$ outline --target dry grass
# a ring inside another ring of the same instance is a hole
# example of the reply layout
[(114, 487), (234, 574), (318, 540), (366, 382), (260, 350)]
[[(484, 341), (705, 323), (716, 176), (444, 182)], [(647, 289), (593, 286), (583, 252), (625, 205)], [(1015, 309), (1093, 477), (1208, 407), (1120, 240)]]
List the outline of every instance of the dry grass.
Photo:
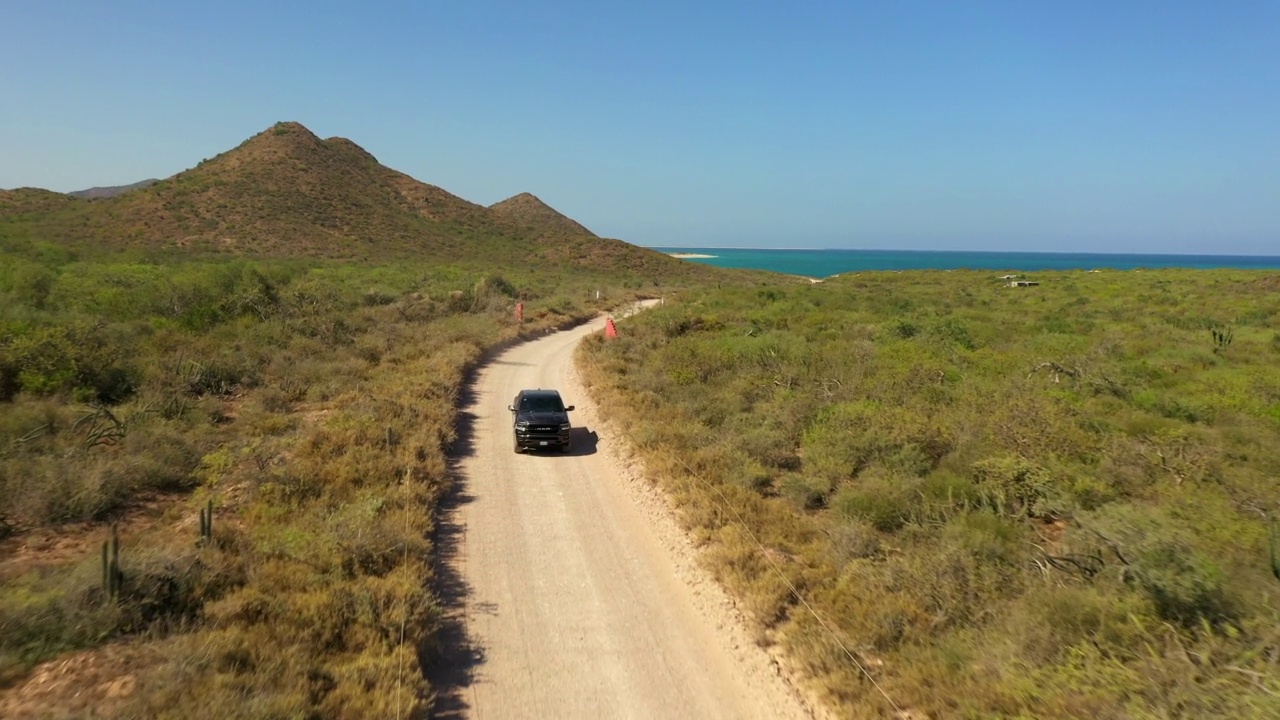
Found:
[[(417, 263), (359, 267), (323, 263), (45, 264), (29, 257), (7, 257), (0, 281), (7, 302), (0, 318), (0, 372), (12, 380), (0, 417), (0, 514), (10, 536), (0, 544), (10, 561), (0, 562), (0, 683), (7, 699), (42, 696), (32, 684), (56, 666), (60, 684), (74, 686), (76, 669), (99, 714), (156, 717), (256, 717), (300, 714), (327, 717), (407, 717), (428, 707), (432, 698), (420, 662), (434, 643), (438, 613), (431, 588), (433, 508), (449, 482), (444, 457), (454, 437), (456, 401), (466, 373), (489, 347), (590, 316), (606, 304), (634, 297), (609, 276), (485, 271)], [(119, 527), (123, 589), (117, 601), (104, 597), (99, 549), (111, 522)], [(117, 679), (130, 678), (124, 691), (101, 675), (124, 641), (139, 652)], [(213, 542), (201, 541), (198, 515), (208, 502), (213, 506)], [(526, 323), (517, 326), (511, 310), (523, 295)], [(27, 284), (23, 272), (45, 271), (49, 283)], [(39, 550), (36, 538), (62, 538)]]
[[(32, 189), (0, 192), (0, 551), (0, 670), (5, 698), (20, 697), (58, 661), (61, 685), (76, 686), (75, 669), (98, 714), (157, 717), (408, 717), (431, 703), (419, 659), (433, 642), (438, 612), (430, 593), (432, 510), (448, 482), (443, 456), (453, 439), (457, 393), (467, 370), (487, 348), (587, 317), (599, 309), (677, 284), (733, 275), (612, 240), (596, 238), (546, 206), (486, 209), (385, 167), (348, 139), (321, 140), (297, 123), (281, 123), (181, 174), (116, 197), (88, 200)], [(119, 598), (106, 597), (99, 548), (113, 522), (119, 530), (123, 584)], [(124, 642), (139, 651), (114, 686), (99, 677)], [(199, 512), (212, 503), (213, 538), (201, 538)], [(53, 535), (65, 540), (41, 552), (33, 540)], [(526, 305), (522, 327), (512, 319), (516, 301)], [(80, 712), (79, 707), (49, 705), (48, 712)], [(90, 688), (116, 687), (110, 698)]]
[[(1275, 296), (1256, 292), (1256, 273), (1166, 271), (1134, 274), (1045, 273), (1035, 294), (1010, 291), (978, 273), (863, 274), (812, 287), (735, 285), (692, 295), (635, 319), (624, 339), (584, 343), (580, 363), (599, 403), (615, 410), (647, 465), (679, 502), (716, 575), (752, 610), (764, 642), (779, 642), (844, 717), (885, 717), (898, 707), (933, 717), (1270, 717), (1280, 714), (1280, 639), (1269, 519), (1280, 510), (1274, 479), (1280, 471), (1280, 390), (1274, 328), (1280, 309)], [(794, 587), (817, 612), (812, 616), (790, 589)]]

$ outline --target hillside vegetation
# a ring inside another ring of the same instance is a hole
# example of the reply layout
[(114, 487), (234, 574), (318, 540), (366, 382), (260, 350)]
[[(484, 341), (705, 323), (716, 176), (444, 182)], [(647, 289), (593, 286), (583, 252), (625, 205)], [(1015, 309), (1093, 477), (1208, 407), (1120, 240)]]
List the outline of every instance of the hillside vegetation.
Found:
[[(21, 682), (35, 665), (69, 652), (103, 646), (124, 658), (114, 664), (137, 681), (124, 706), (97, 711), (149, 717), (392, 717), (430, 704), (422, 664), (432, 653), (437, 609), (430, 592), (433, 508), (448, 484), (445, 454), (453, 439), (457, 398), (467, 370), (494, 344), (577, 321), (638, 292), (607, 278), (415, 263), (357, 266), (326, 261), (83, 262), (46, 263), (0, 255), (0, 548), (0, 688)], [(118, 522), (123, 583), (117, 598), (107, 595), (99, 546)], [(512, 312), (517, 298), (525, 302), (525, 324), (517, 325)], [(212, 534), (201, 536), (205, 507), (213, 511)], [(55, 538), (59, 552), (41, 553), (42, 538)]]
[[(515, 220), (385, 168), (347, 139), (320, 140), (297, 124), (283, 123), (178, 176), (108, 198), (88, 200), (31, 188), (0, 193), (0, 716), (409, 718), (432, 706), (424, 671), (437, 657), (438, 608), (432, 594), (433, 510), (449, 483), (445, 455), (454, 439), (458, 396), (469, 368), (495, 346), (588, 318), (603, 307), (725, 274), (584, 232), (550, 208)], [(31, 671), (50, 660), (57, 683)], [(524, 323), (514, 320), (515, 303), (524, 302)]]
[[(1275, 521), (1280, 498), (1280, 279), (1248, 271), (1036, 274), (1040, 287), (1010, 288), (987, 274), (968, 272), (863, 273), (804, 287), (764, 283), (697, 292), (636, 318), (616, 342), (593, 337), (581, 348), (582, 362), (596, 394), (630, 436), (651, 471), (676, 497), (720, 578), (744, 599), (760, 626), (762, 641), (781, 643), (812, 682), (847, 717), (883, 717), (901, 708), (937, 718), (1280, 718), (1280, 550)], [(798, 589), (823, 623), (796, 601), (788, 586)]]
[(596, 235), (580, 224), (555, 210), (530, 193), (522, 193), (490, 206), (490, 210), (496, 215), (521, 226), (535, 234), (556, 234), (564, 236), (583, 236), (596, 237)]
[(650, 276), (714, 277), (703, 268), (616, 240), (599, 238), (527, 193), (487, 208), (386, 167), (352, 141), (342, 138), (320, 139), (299, 123), (284, 121), (252, 137), (239, 146), (172, 177), (112, 197), (89, 200), (38, 189), (0, 190), (0, 241), (51, 242), (85, 256), (123, 251), (167, 254), (176, 257), (227, 255), (273, 258), (314, 257), (363, 261), (396, 258), (453, 262), (461, 259), (494, 260), (553, 268), (572, 267), (643, 272)]
[(147, 187), (154, 184), (160, 180), (153, 178), (125, 185), (117, 186), (94, 187), (83, 190), (69, 192), (67, 194), (73, 197), (87, 199), (97, 199), (113, 197), (119, 195), (138, 189)]

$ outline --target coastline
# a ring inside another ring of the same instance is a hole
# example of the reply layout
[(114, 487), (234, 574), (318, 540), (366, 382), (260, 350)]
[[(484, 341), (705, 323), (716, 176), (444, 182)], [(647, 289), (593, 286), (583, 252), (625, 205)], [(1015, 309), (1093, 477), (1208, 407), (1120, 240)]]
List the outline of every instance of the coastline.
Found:
[(738, 249), (726, 248), (669, 247), (659, 250), (668, 256), (725, 267), (760, 270), (811, 277), (828, 277), (835, 274), (864, 271), (973, 270), (1019, 273), (1102, 269), (1128, 271), (1144, 268), (1280, 270), (1280, 256), (1201, 255), (1102, 253), (1086, 253), (915, 251), (856, 250), (852, 249), (820, 250)]
[[(1181, 258), (1223, 257), (1249, 259), (1274, 259), (1280, 256), (1248, 252), (1209, 253), (1205, 252), (1185, 252), (1157, 253), (1109, 250), (1074, 251), (1066, 250), (970, 250), (944, 249), (836, 247), (785, 247), (720, 246), (712, 247), (641, 245), (639, 246), (671, 255), (685, 252), (689, 249), (722, 251), (819, 252), (889, 254), (912, 254), (923, 255), (934, 254), (951, 255), (962, 254), (985, 255), (1094, 256)], [(674, 248), (681, 248), (674, 253), (667, 251)]]

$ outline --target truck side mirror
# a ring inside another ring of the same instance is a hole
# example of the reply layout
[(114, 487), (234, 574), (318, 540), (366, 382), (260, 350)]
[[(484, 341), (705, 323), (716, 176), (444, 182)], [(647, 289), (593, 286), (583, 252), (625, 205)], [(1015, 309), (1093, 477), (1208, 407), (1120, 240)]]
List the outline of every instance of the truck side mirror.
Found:
[(566, 407), (565, 408), (565, 412), (573, 411), (575, 409), (575, 405), (570, 405)]
[(516, 412), (515, 411), (514, 405), (508, 405), (508, 410), (512, 412)]

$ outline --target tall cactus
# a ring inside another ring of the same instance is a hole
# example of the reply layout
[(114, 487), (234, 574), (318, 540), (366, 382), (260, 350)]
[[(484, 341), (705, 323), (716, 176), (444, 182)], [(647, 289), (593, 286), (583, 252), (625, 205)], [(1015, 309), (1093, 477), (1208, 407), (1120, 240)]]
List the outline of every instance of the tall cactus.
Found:
[(1215, 327), (1210, 330), (1214, 341), (1214, 353), (1219, 354), (1223, 353), (1232, 344), (1234, 337), (1234, 329), (1229, 326), (1224, 327)]
[(205, 507), (200, 510), (200, 540), (201, 544), (207, 544), (211, 543), (213, 538), (212, 527), (212, 518), (213, 512), (212, 499), (208, 499)]
[(1271, 521), (1270, 548), (1270, 563), (1273, 574), (1280, 581), (1280, 527), (1277, 526), (1276, 520), (1273, 517)]
[(113, 601), (119, 598), (123, 581), (123, 576), (119, 564), (119, 542), (117, 526), (114, 522), (111, 526), (111, 535), (109, 541), (104, 541), (102, 545), (103, 596), (108, 600)]

